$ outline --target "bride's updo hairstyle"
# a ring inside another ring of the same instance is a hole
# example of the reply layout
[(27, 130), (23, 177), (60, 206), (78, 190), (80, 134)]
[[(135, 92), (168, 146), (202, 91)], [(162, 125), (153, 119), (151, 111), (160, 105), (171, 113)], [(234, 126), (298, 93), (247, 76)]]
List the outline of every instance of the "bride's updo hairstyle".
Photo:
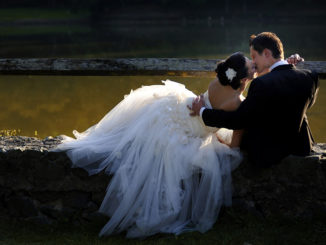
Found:
[(227, 59), (220, 62), (219, 62), (215, 71), (220, 82), (223, 86), (230, 86), (235, 90), (239, 88), (241, 84), (240, 80), (248, 76), (248, 69), (246, 66), (246, 61), (245, 57), (241, 52), (237, 52), (228, 57)]

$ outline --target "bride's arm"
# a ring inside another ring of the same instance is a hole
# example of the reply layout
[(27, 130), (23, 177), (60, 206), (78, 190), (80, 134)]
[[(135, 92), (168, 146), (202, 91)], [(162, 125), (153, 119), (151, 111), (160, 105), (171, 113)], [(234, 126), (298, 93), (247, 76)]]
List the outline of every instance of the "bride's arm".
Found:
[[(231, 103), (225, 104), (220, 108), (226, 111), (234, 111), (239, 107), (241, 103), (245, 98), (246, 97), (242, 96), (242, 92), (243, 92), (247, 84), (248, 83), (243, 83), (243, 84), (240, 89), (240, 96), (235, 98)], [(245, 130), (240, 129), (238, 130), (233, 130), (232, 139), (231, 137), (231, 142), (229, 143), (224, 142), (219, 139), (220, 141), (221, 142), (227, 145), (231, 148), (240, 147), (241, 142), (244, 131)]]
[(234, 130), (232, 133), (231, 142), (229, 142), (225, 141), (217, 132), (216, 135), (217, 139), (222, 143), (230, 147), (231, 148), (240, 147), (241, 142), (244, 131), (242, 130)]
[(232, 148), (236, 147), (240, 147), (241, 142), (244, 131), (245, 130), (234, 130), (233, 133), (230, 145), (228, 145)]

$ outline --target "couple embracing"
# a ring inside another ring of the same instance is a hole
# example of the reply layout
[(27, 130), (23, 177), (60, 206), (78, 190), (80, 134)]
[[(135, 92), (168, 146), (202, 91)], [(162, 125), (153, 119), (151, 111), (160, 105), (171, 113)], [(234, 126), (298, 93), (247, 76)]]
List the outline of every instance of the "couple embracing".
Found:
[(307, 70), (298, 70), (291, 64), (284, 60), (283, 45), (279, 38), (274, 34), (265, 32), (256, 36), (252, 36), (250, 42), (250, 54), (258, 74), (266, 74), (253, 80), (250, 86), (247, 97), (235, 111), (229, 112), (218, 110), (206, 110), (203, 99), (199, 97), (194, 102), (192, 106), (194, 114), (201, 115), (206, 125), (217, 127), (224, 127), (232, 129), (245, 129), (245, 134), (241, 145), (249, 154), (250, 162), (258, 167), (262, 166), (266, 167), (278, 162), (283, 158), (291, 154), (300, 155), (304, 156), (309, 154), (312, 148), (313, 140), (311, 132), (307, 121), (306, 110), (314, 104), (318, 87), (318, 78), (316, 73), (312, 73)]
[[(163, 81), (164, 85), (145, 86), (132, 92), (127, 96), (98, 123), (82, 133), (75, 132), (76, 139), (66, 137), (56, 150), (65, 151), (72, 161), (74, 167), (82, 167), (92, 174), (104, 171), (112, 176), (99, 212), (106, 214), (110, 219), (100, 232), (101, 236), (125, 231), (128, 237), (144, 237), (159, 233), (179, 233), (196, 230), (202, 232), (209, 230), (216, 221), (221, 205), (232, 205), (231, 173), (242, 161), (242, 149), (247, 151), (251, 162), (257, 166), (270, 166), (290, 154), (308, 155), (310, 151), (313, 141), (306, 117), (306, 110), (313, 105), (318, 87), (318, 77), (310, 71), (297, 69), (283, 60), (283, 47), (278, 37), (272, 33), (262, 33), (250, 39), (250, 48), (252, 61), (237, 52), (216, 66), (217, 78), (211, 82), (206, 93), (197, 97), (183, 85), (172, 81)], [(265, 73), (252, 81), (246, 99), (242, 94), (247, 84), (255, 76), (256, 70), (260, 74)], [(190, 116), (187, 107), (191, 109)]]

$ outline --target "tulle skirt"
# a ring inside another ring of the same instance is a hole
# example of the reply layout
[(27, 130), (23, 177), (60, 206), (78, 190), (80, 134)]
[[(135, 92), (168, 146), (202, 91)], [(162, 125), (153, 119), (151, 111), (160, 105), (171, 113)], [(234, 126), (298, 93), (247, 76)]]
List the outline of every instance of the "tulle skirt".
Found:
[[(231, 205), (232, 196), (231, 171), (238, 166), (242, 159), (239, 149), (232, 149), (218, 141), (216, 135), (216, 129), (206, 127), (200, 117), (190, 117), (187, 105), (190, 105), (195, 95), (181, 84), (166, 80), (163, 85), (144, 86), (132, 92), (128, 95), (97, 124), (82, 133), (74, 132), (76, 139), (68, 137), (58, 147), (55, 151), (66, 151), (74, 166), (84, 168), (91, 174), (95, 174), (103, 170), (113, 176), (107, 188), (106, 194), (99, 211), (110, 217), (109, 222), (101, 229), (100, 236), (127, 231), (127, 237), (144, 237), (158, 233), (179, 233), (196, 230), (204, 232), (211, 228), (216, 221), (221, 205)], [(233, 133), (229, 130), (221, 129), (217, 132), (224, 140), (228, 141)]]

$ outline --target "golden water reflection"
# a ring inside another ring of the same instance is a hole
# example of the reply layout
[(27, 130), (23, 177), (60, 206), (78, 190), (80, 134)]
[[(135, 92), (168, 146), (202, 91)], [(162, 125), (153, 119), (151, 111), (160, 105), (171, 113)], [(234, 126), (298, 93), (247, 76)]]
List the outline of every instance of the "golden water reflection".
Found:
[[(170, 79), (185, 84), (187, 88), (198, 94), (204, 92), (212, 78), (184, 77), (152, 76), (0, 76), (0, 96), (1, 100), (0, 107), (0, 130), (16, 130), (20, 135), (35, 136), (42, 138), (50, 135), (54, 136), (62, 134), (72, 135), (72, 130), (83, 131), (97, 122), (120, 101), (123, 99), (124, 95), (129, 93), (131, 89), (135, 89), (143, 85), (160, 84), (161, 80)], [(317, 142), (326, 142), (326, 86), (321, 86), (318, 99), (314, 107), (309, 111), (308, 115), (313, 133)], [(321, 81), (321, 85), (326, 84), (325, 81)], [(283, 138), (280, 134), (280, 140)]]

